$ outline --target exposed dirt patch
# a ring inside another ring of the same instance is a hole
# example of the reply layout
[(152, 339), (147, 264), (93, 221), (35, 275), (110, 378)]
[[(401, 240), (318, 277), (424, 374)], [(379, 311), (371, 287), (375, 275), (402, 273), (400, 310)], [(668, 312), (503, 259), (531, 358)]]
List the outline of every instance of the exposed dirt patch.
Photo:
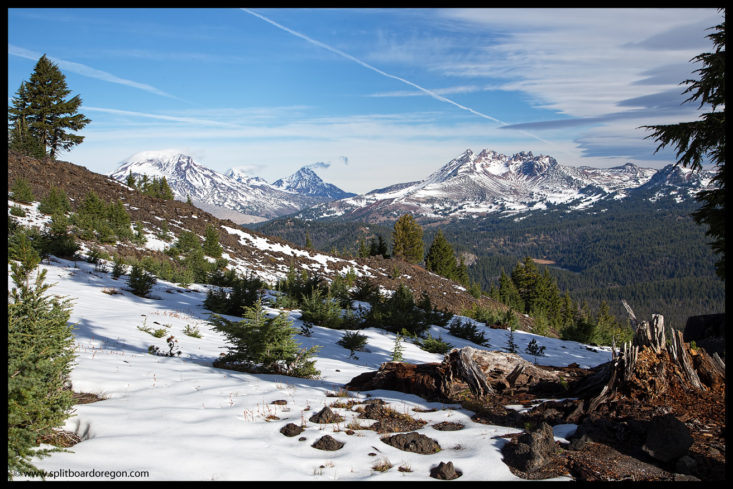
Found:
[(455, 422), (444, 421), (432, 425), (433, 428), (440, 431), (456, 431), (464, 429), (465, 427), (463, 424)]
[(404, 451), (422, 454), (431, 454), (439, 452), (441, 448), (437, 441), (425, 435), (415, 432), (408, 433), (402, 433), (387, 437), (382, 437), (381, 441), (389, 445)]
[(335, 451), (341, 449), (345, 444), (344, 442), (340, 442), (329, 435), (324, 435), (311, 445), (311, 446), (320, 450), (331, 451)]

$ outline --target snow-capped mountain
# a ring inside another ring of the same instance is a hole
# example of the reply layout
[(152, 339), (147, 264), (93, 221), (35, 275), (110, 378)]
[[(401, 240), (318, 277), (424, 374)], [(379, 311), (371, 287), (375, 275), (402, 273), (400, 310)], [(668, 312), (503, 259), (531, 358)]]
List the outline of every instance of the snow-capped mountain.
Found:
[[(544, 209), (549, 205), (566, 204), (571, 207), (584, 208), (603, 198), (625, 198), (633, 191), (653, 182), (666, 172), (676, 175), (677, 171), (642, 168), (631, 163), (611, 168), (574, 167), (561, 165), (552, 157), (544, 155), (535, 156), (530, 152), (522, 152), (509, 156), (485, 149), (477, 154), (468, 149), (423, 180), (394, 185), (352, 197), (316, 206), (301, 212), (301, 216), (307, 218), (338, 217), (372, 220), (395, 217), (407, 212), (427, 218), (448, 217), (464, 217), (498, 213), (509, 215), (529, 210)], [(683, 176), (666, 178), (672, 185), (683, 185), (693, 193), (705, 187), (712, 174), (705, 172), (690, 174)]]
[(269, 219), (296, 212), (306, 207), (329, 200), (325, 197), (309, 195), (279, 189), (258, 177), (251, 177), (236, 169), (230, 169), (224, 174), (218, 173), (195, 162), (192, 157), (177, 150), (164, 150), (160, 151), (146, 151), (135, 154), (124, 160), (110, 176), (123, 183), (131, 172), (135, 177), (145, 174), (150, 178), (166, 178), (167, 182), (178, 200), (185, 200), (190, 197), (193, 203), (216, 216), (237, 221), (233, 214), (239, 214), (239, 223), (252, 222)]
[(321, 197), (331, 200), (336, 200), (349, 197), (356, 195), (355, 194), (344, 191), (334, 185), (324, 182), (309, 166), (304, 166), (293, 174), (285, 178), (273, 182), (272, 186), (285, 191), (306, 195)]

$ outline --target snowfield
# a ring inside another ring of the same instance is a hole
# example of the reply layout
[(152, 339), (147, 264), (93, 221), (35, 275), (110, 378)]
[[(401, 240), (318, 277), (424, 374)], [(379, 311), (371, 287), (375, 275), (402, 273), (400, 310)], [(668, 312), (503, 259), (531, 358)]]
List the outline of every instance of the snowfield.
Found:
[[(316, 365), (323, 377), (311, 380), (275, 375), (241, 373), (212, 367), (212, 362), (226, 350), (226, 339), (206, 322), (210, 312), (202, 307), (207, 288), (196, 284), (187, 289), (159, 280), (148, 298), (135, 297), (128, 289), (125, 275), (116, 280), (87, 262), (55, 259), (39, 266), (47, 271), (47, 282), (55, 284), (48, 292), (72, 298), (77, 359), (71, 375), (73, 391), (97, 394), (105, 399), (98, 402), (78, 405), (64, 428), (77, 433), (83, 440), (66, 451), (33, 462), (58, 480), (430, 480), (430, 468), (450, 460), (463, 474), (460, 480), (519, 480), (502, 461), (501, 446), (507, 441), (493, 437), (520, 431), (512, 428), (479, 424), (470, 421), (471, 412), (455, 405), (428, 402), (416, 396), (392, 391), (352, 392), (352, 398), (380, 397), (394, 409), (428, 422), (420, 431), (438, 442), (443, 450), (430, 455), (405, 452), (381, 442), (376, 432), (361, 429), (347, 436), (346, 427), (359, 413), (342, 408), (332, 408), (346, 420), (339, 424), (321, 425), (307, 420), (311, 415), (343, 398), (328, 397), (357, 375), (378, 369), (381, 363), (391, 360), (395, 335), (376, 329), (361, 330), (368, 337), (367, 350), (350, 359), (349, 351), (337, 344), (344, 332), (313, 326), (311, 337), (296, 336), (303, 346), (320, 345)], [(611, 351), (516, 331), (515, 338), (520, 354), (531, 361), (536, 360), (524, 351), (531, 338), (546, 347), (546, 355), (537, 359), (540, 364), (593, 366), (611, 360)], [(427, 353), (409, 342), (404, 342), (404, 361), (416, 363), (441, 361), (442, 355)], [(346, 444), (339, 451), (323, 451), (310, 446), (325, 433)], [(167, 352), (166, 336), (174, 335), (181, 356), (165, 357), (147, 353), (152, 344)], [(494, 348), (501, 349), (507, 345), (507, 331), (480, 327)], [(282, 435), (279, 429), (288, 423), (305, 424), (304, 441)], [(451, 336), (446, 329), (434, 326), (429, 333), (459, 347), (474, 344)], [(441, 421), (459, 422), (467, 426), (461, 431), (438, 431), (430, 426)], [(555, 426), (557, 440), (573, 433), (574, 425)], [(299, 332), (301, 324), (300, 311), (289, 311), (288, 315)], [(138, 328), (165, 329), (167, 334), (159, 339)], [(375, 471), (372, 466), (387, 460), (394, 466), (385, 472)], [(186, 328), (200, 330), (201, 339), (183, 334)], [(413, 409), (438, 409), (433, 412), (417, 412)], [(360, 419), (362, 425), (372, 421)]]

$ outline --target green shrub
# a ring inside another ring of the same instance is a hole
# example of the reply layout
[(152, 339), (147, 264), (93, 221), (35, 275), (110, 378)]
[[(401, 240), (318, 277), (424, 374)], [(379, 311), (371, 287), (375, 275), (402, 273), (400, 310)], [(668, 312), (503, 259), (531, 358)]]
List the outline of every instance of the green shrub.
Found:
[(19, 205), (15, 204), (10, 209), (10, 215), (12, 215), (18, 217), (24, 217), (27, 215), (26, 214), (25, 210), (21, 207)]
[(451, 335), (468, 340), (479, 345), (487, 347), (490, 346), (488, 339), (485, 336), (483, 332), (479, 332), (475, 324), (471, 321), (463, 321), (457, 318), (449, 325), (449, 331)]
[(425, 313), (424, 322), (428, 324), (444, 327), (450, 322), (453, 317), (451, 312), (443, 310), (438, 310), (437, 308), (433, 307), (429, 296), (426, 292), (423, 292), (420, 300), (416, 306)]
[(120, 255), (115, 255), (113, 261), (113, 266), (111, 274), (114, 279), (117, 279), (121, 276), (125, 274), (125, 267), (123, 259)]
[(155, 276), (147, 272), (138, 264), (134, 264), (131, 269), (128, 283), (131, 289), (134, 294), (142, 297), (146, 297), (152, 289), (153, 285), (158, 281)]
[(379, 302), (381, 298), (378, 287), (370, 278), (363, 276), (356, 279), (355, 284), (355, 289), (351, 294), (351, 299), (365, 302), (372, 304)]
[(38, 441), (52, 434), (56, 428), (61, 427), (70, 415), (74, 401), (67, 387), (68, 379), (74, 359), (72, 327), (68, 323), (71, 311), (69, 301), (44, 295), (50, 285), (44, 284), (45, 270), (37, 274), (34, 286), (24, 283), (28, 275), (22, 278), (15, 272), (18, 265), (13, 263), (13, 278), (19, 286), (9, 293), (8, 314), (8, 479), (12, 480), (14, 474), (39, 471), (31, 462), (32, 458), (44, 457), (57, 449), (38, 449)]
[(341, 309), (339, 304), (331, 298), (329, 294), (324, 295), (320, 289), (314, 289), (309, 297), (304, 297), (301, 301), (302, 319), (305, 323), (312, 324), (333, 329), (341, 329), (342, 325)]
[(498, 323), (502, 317), (502, 315), (498, 310), (487, 307), (484, 307), (477, 303), (474, 303), (471, 308), (464, 310), (461, 314), (464, 316), (469, 317), (479, 322), (489, 325)]
[(198, 327), (194, 325), (193, 329), (190, 325), (187, 324), (184, 329), (183, 332), (188, 336), (197, 338), (201, 338), (202, 336)]
[(544, 353), (546, 348), (545, 346), (541, 346), (537, 343), (536, 339), (532, 339), (527, 346), (525, 351), (529, 354), (536, 357), (540, 356), (544, 356)]
[(416, 341), (415, 344), (425, 351), (432, 353), (445, 354), (449, 352), (454, 346), (446, 342), (440, 337), (436, 339), (428, 333), (427, 337)]
[(222, 286), (215, 289), (210, 289), (204, 302), (204, 307), (215, 313), (236, 316), (242, 316), (245, 308), (253, 306), (259, 297), (259, 291), (265, 285), (260, 279), (252, 274), (245, 277), (239, 277), (233, 280), (231, 287), (231, 291), (227, 292)]
[(214, 328), (225, 334), (230, 344), (228, 351), (224, 357), (214, 362), (214, 366), (239, 370), (272, 373), (309, 378), (319, 376), (320, 372), (315, 369), (315, 361), (311, 358), (319, 347), (301, 348), (295, 340), (297, 331), (284, 313), (268, 318), (260, 298), (254, 306), (246, 308), (243, 320), (238, 322), (228, 320), (216, 314), (211, 315), (210, 322)]
[(60, 213), (64, 214), (71, 211), (70, 201), (64, 190), (53, 186), (50, 190), (48, 195), (39, 202), (38, 211), (48, 215), (52, 215), (56, 213)]
[(382, 328), (394, 332), (400, 332), (404, 329), (409, 335), (418, 336), (424, 332), (430, 325), (426, 321), (426, 314), (419, 308), (415, 305), (411, 291), (402, 283), (391, 297), (385, 300), (380, 300), (371, 304), (371, 308), (365, 318), (365, 325), (368, 326)]
[(28, 204), (32, 203), (35, 199), (34, 195), (28, 182), (24, 177), (18, 177), (11, 188), (12, 198), (15, 202), (19, 202)]
[(350, 357), (355, 357), (355, 352), (363, 350), (367, 343), (367, 336), (360, 333), (356, 331), (347, 331), (341, 338), (337, 343), (350, 351)]

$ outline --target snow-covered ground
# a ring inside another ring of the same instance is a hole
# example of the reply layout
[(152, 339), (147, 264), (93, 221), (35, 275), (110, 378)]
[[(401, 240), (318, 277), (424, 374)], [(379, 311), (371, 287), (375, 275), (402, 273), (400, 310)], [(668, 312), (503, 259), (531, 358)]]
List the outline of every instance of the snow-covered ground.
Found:
[[(349, 359), (349, 351), (337, 344), (344, 332), (313, 326), (311, 337), (296, 336), (303, 346), (320, 345), (316, 365), (322, 377), (316, 381), (278, 375), (250, 374), (214, 368), (211, 363), (227, 348), (225, 338), (207, 323), (209, 312), (202, 307), (207, 288), (196, 284), (187, 289), (159, 280), (148, 298), (135, 297), (128, 289), (125, 275), (117, 280), (84, 261), (54, 260), (39, 266), (47, 271), (47, 282), (55, 284), (48, 292), (72, 298), (77, 358), (71, 376), (74, 391), (100, 395), (103, 401), (77, 406), (64, 428), (79, 434), (83, 440), (68, 451), (35, 461), (35, 465), (62, 480), (122, 479), (143, 480), (430, 480), (430, 468), (450, 460), (463, 474), (460, 480), (519, 480), (502, 461), (500, 448), (506, 441), (495, 436), (519, 431), (513, 428), (476, 424), (469, 419), (473, 413), (455, 405), (428, 402), (416, 396), (393, 391), (351, 392), (353, 398), (380, 397), (394, 409), (428, 422), (420, 431), (438, 442), (443, 450), (429, 456), (405, 452), (381, 442), (377, 433), (363, 429), (347, 436), (346, 427), (359, 413), (341, 408), (333, 408), (346, 419), (342, 424), (321, 425), (307, 420), (313, 413), (342, 399), (329, 396), (358, 374), (378, 369), (381, 363), (391, 359), (395, 336), (382, 330), (366, 329), (368, 350)], [(531, 338), (546, 348), (545, 356), (535, 359), (540, 364), (593, 366), (610, 360), (611, 351), (516, 331), (515, 338), (520, 354), (532, 362), (535, 358), (524, 351)], [(404, 361), (416, 363), (441, 361), (441, 355), (424, 352), (412, 343), (404, 342)], [(480, 326), (493, 348), (501, 349), (507, 346), (507, 331)], [(177, 338), (180, 357), (163, 357), (147, 353), (152, 344), (167, 352), (166, 336)], [(323, 451), (310, 446), (325, 433), (346, 444), (339, 451)], [(305, 422), (304, 441), (279, 433), (282, 425)], [(434, 325), (429, 333), (459, 347), (474, 344), (451, 336), (447, 330)], [(461, 431), (438, 431), (430, 425), (446, 420), (465, 424)], [(573, 425), (555, 426), (557, 439), (569, 436), (575, 429)], [(167, 334), (159, 339), (137, 327), (165, 328)], [(387, 460), (394, 466), (385, 472), (375, 471), (372, 466)], [(294, 328), (301, 330), (300, 312), (289, 311)], [(185, 327), (200, 330), (201, 338), (184, 335)], [(433, 412), (417, 412), (413, 409), (438, 408)], [(271, 404), (278, 399), (288, 402), (282, 405)], [(397, 470), (408, 466), (409, 472)]]

